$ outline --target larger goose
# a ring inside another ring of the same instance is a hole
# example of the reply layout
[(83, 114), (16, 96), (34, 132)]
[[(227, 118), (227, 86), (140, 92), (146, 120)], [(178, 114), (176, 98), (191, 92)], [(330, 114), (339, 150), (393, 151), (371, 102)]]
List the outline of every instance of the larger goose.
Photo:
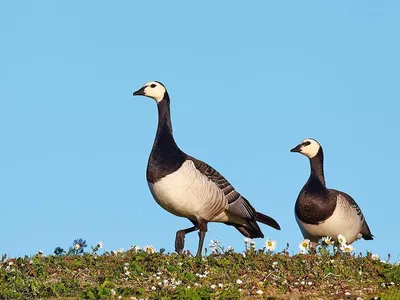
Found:
[(147, 179), (150, 190), (155, 200), (160, 206), (174, 215), (187, 218), (194, 224), (190, 227), (176, 232), (175, 249), (179, 254), (183, 250), (185, 237), (187, 233), (199, 230), (199, 240), (197, 256), (201, 255), (208, 222), (220, 222), (233, 226), (245, 236), (251, 238), (260, 238), (264, 236), (258, 225), (257, 221), (280, 230), (280, 226), (274, 219), (256, 211), (244, 197), (240, 195), (224, 177), (209, 165), (186, 154), (178, 147), (173, 137), (170, 114), (170, 98), (164, 85), (156, 80), (148, 83), (132, 94), (153, 98), (157, 103), (158, 109), (158, 126), (156, 136), (147, 166)]
[(300, 192), (295, 205), (295, 212), (296, 220), (304, 237), (316, 244), (321, 237), (329, 236), (336, 240), (338, 235), (343, 234), (349, 245), (356, 240), (362, 238), (366, 240), (372, 240), (373, 236), (363, 215), (360, 208), (352, 197), (345, 193), (337, 190), (326, 188), (323, 166), (323, 151), (321, 146), (315, 139), (305, 139), (297, 146), (290, 151), (293, 152), (298, 152), (309, 158), (311, 169), (310, 177)]

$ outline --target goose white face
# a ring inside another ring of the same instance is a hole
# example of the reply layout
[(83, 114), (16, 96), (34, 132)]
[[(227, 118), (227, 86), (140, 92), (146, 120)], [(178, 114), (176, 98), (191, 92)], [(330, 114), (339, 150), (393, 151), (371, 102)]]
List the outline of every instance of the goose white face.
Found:
[(308, 139), (303, 140), (299, 145), (292, 149), (291, 148), (291, 152), (298, 152), (310, 158), (312, 158), (317, 155), (318, 152), (321, 147), (319, 143), (316, 140), (308, 138)]
[(165, 87), (160, 82), (154, 81), (150, 81), (145, 84), (142, 88), (132, 94), (135, 96), (136, 95), (141, 95), (152, 98), (157, 101), (157, 103), (161, 101), (164, 97), (164, 95), (166, 91)]

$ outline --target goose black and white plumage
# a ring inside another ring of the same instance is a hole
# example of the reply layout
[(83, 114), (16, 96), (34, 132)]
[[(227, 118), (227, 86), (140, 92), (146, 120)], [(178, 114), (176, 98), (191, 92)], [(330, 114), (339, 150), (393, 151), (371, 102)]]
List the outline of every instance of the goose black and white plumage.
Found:
[(315, 139), (305, 139), (297, 146), (290, 151), (293, 152), (298, 152), (308, 157), (310, 161), (311, 171), (310, 177), (300, 192), (295, 205), (295, 216), (298, 224), (304, 237), (314, 243), (318, 242), (320, 238), (328, 236), (336, 240), (338, 235), (341, 234), (345, 237), (348, 245), (359, 239), (372, 240), (373, 237), (363, 214), (360, 208), (352, 197), (345, 193), (337, 190), (326, 188), (323, 166), (323, 151), (321, 146)]
[(166, 210), (177, 216), (188, 218), (194, 226), (176, 232), (175, 249), (180, 254), (184, 247), (185, 234), (199, 229), (199, 242), (197, 256), (201, 256), (203, 244), (208, 222), (221, 222), (235, 227), (245, 236), (251, 238), (265, 237), (258, 226), (257, 221), (280, 230), (279, 224), (273, 219), (256, 211), (244, 197), (239, 194), (223, 176), (207, 164), (188, 155), (181, 151), (175, 142), (172, 131), (170, 112), (170, 98), (164, 85), (157, 81), (147, 83), (132, 95), (142, 95), (152, 98), (157, 102), (158, 110), (158, 126), (156, 136), (147, 166), (147, 181), (152, 194), (158, 204)]

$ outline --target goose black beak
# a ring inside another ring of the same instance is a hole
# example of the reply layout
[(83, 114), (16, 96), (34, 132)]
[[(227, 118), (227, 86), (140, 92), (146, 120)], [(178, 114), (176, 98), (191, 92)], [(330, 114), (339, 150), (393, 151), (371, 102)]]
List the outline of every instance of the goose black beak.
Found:
[(300, 144), (298, 145), (289, 151), (292, 152), (301, 152), (302, 145)]
[(144, 92), (145, 88), (146, 87), (143, 87), (133, 93), (133, 96), (141, 95), (145, 95), (145, 90)]

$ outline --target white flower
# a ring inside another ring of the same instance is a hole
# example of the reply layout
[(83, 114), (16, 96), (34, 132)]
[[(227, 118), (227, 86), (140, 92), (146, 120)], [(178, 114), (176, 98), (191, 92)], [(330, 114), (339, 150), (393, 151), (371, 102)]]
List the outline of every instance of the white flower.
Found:
[(342, 246), (340, 248), (343, 252), (350, 253), (355, 250), (353, 246), (351, 245), (342, 244)]
[(78, 243), (74, 245), (74, 249), (77, 250), (80, 248), (80, 243), (79, 245)]
[(210, 289), (215, 289), (216, 287), (215, 283), (214, 285), (213, 283), (210, 287), (212, 288)]
[(339, 244), (344, 245), (346, 245), (347, 241), (345, 237), (341, 234), (340, 233), (337, 237), (337, 239), (339, 243)]
[(140, 246), (138, 246), (134, 245), (136, 246), (131, 246), (130, 245), (129, 250), (131, 250), (137, 253), (138, 252), (141, 250), (142, 250)]
[(43, 255), (44, 252), (41, 250), (39, 250), (38, 253), (39, 255)]
[(274, 268), (278, 265), (278, 262), (273, 262), (272, 265), (273, 269)]
[(213, 247), (214, 248), (218, 246), (219, 246), (219, 241), (217, 240), (210, 240), (210, 242), (209, 247)]
[(224, 284), (220, 283), (219, 282), (218, 287), (222, 288), (224, 286), (222, 285)]
[(237, 279), (236, 283), (238, 284), (242, 284), (243, 283), (242, 280), (238, 279)]
[(266, 250), (270, 251), (274, 251), (276, 247), (277, 244), (275, 240), (271, 240), (269, 239), (265, 241), (265, 246)]
[(119, 248), (117, 251), (117, 253), (118, 253), (122, 254), (124, 251), (124, 249), (123, 248)]
[(263, 291), (261, 290), (257, 290), (257, 292), (256, 293), (260, 295), (264, 294), (263, 293)]
[(377, 254), (372, 254), (371, 257), (371, 259), (375, 261), (379, 260), (379, 255)]
[(243, 251), (242, 255), (245, 259), (246, 257), (246, 253), (244, 252)]
[(233, 250), (232, 246), (228, 246), (226, 249), (227, 253), (228, 252)]
[(252, 246), (256, 245), (255, 244), (255, 243), (252, 239), (245, 237), (244, 240), (245, 244), (250, 244)]
[(168, 285), (169, 281), (165, 279), (163, 282), (164, 285)]
[(212, 252), (215, 252), (220, 245), (219, 241), (217, 240), (211, 240), (209, 246)]
[(322, 241), (325, 245), (329, 246), (334, 244), (334, 242), (331, 237), (327, 236), (328, 237), (324, 237), (323, 236)]
[(190, 286), (185, 287), (188, 289), (189, 289), (192, 287)]
[(153, 286), (150, 288), (154, 291), (157, 289), (155, 288), (157, 287)]
[(350, 296), (352, 294), (349, 292), (345, 292), (346, 297), (347, 296)]
[(310, 287), (312, 284), (312, 282), (311, 281), (307, 283)]
[(122, 299), (122, 296), (118, 296), (118, 299)]
[(150, 254), (152, 254), (156, 252), (156, 250), (153, 246), (149, 245), (145, 246), (143, 248), (144, 251)]
[(178, 265), (181, 266), (184, 264), (182, 262), (178, 262)]
[(310, 241), (309, 239), (306, 239), (302, 241), (299, 245), (300, 250), (304, 253), (305, 252), (309, 249)]
[(112, 296), (116, 295), (116, 293), (114, 289), (112, 289), (110, 290), (111, 294), (112, 295), (114, 295)]
[(97, 245), (98, 250), (99, 249), (103, 248), (103, 244), (100, 240)]

